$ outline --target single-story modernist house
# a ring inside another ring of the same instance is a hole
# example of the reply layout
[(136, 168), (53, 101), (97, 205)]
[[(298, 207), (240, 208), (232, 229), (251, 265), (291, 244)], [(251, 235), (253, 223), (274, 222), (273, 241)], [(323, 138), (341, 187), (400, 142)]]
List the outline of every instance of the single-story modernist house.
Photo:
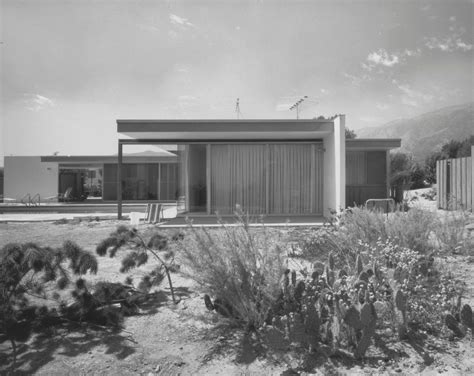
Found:
[[(388, 198), (389, 151), (401, 145), (401, 139), (365, 139), (345, 140), (345, 115), (340, 115), (331, 119), (291, 120), (117, 120), (117, 132), (126, 137), (118, 140), (118, 181), (122, 180), (123, 149), (125, 145), (168, 144), (178, 144), (178, 212), (201, 214), (231, 214), (239, 204), (244, 211), (254, 214), (277, 215), (328, 215), (332, 209), (346, 208), (346, 204), (362, 204), (369, 198)], [(121, 216), (122, 185), (118, 184), (118, 215)]]
[[(400, 139), (345, 139), (345, 116), (341, 115), (331, 119), (293, 120), (117, 120), (118, 142), (118, 156), (71, 156), (5, 157), (5, 197), (20, 198), (27, 193), (53, 199), (72, 187), (72, 198), (98, 196), (102, 202), (118, 202), (118, 216), (121, 216), (122, 202), (177, 202), (178, 213), (193, 215), (232, 214), (238, 204), (250, 214), (277, 215), (327, 215), (332, 210), (363, 204), (368, 198), (387, 198), (389, 194), (389, 151), (400, 146)], [(127, 145), (165, 145), (164, 149), (157, 153), (134, 155), (126, 154)]]

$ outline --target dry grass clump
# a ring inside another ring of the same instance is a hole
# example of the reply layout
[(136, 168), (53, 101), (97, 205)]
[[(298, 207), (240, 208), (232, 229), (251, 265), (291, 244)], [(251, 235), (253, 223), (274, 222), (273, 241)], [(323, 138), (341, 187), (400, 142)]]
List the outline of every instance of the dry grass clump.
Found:
[(271, 306), (277, 298), (279, 291), (279, 281), (285, 268), (282, 253), (282, 240), (273, 237), (264, 226), (258, 227), (249, 227), (249, 218), (241, 213), (237, 213), (238, 221), (237, 226), (229, 227), (223, 224), (219, 231), (213, 231), (204, 228), (200, 229), (192, 227), (190, 233), (183, 242), (180, 253), (180, 261), (184, 267), (184, 272), (191, 278), (199, 283), (207, 293), (214, 297), (221, 307), (224, 307), (230, 317), (246, 324), (247, 328), (257, 328), (262, 325)]

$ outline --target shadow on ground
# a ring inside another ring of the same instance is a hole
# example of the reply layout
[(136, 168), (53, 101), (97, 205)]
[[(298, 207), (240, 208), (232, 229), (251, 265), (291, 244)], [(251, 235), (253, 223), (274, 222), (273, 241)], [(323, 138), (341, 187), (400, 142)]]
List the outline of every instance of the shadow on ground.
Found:
[(395, 368), (400, 360), (412, 358), (415, 353), (420, 357), (417, 362), (429, 367), (434, 361), (433, 354), (445, 353), (446, 349), (437, 346), (426, 336), (413, 337), (403, 341), (377, 334), (374, 339), (365, 359), (356, 359), (350, 351), (340, 349), (333, 352), (330, 346), (319, 343), (313, 352), (309, 353), (307, 348), (292, 344), (285, 348), (280, 347), (276, 348), (272, 347), (264, 336), (255, 332), (247, 332), (235, 326), (235, 323), (220, 320), (212, 330), (203, 330), (201, 335), (208, 340), (214, 340), (214, 344), (209, 350), (205, 357), (204, 362), (223, 356), (232, 356), (236, 364), (248, 365), (258, 359), (265, 359), (275, 364), (288, 367), (288, 375), (297, 374), (304, 372), (313, 372), (317, 369), (324, 370), (328, 375), (335, 371), (335, 375), (340, 368), (349, 370), (355, 367), (363, 367), (372, 368), (375, 372), (380, 368), (391, 366)]
[[(28, 343), (18, 345), (16, 364), (14, 375), (31, 375), (48, 363), (53, 360), (56, 354), (60, 354), (69, 357), (74, 357), (77, 355), (85, 353), (98, 346), (106, 346), (106, 354), (113, 354), (118, 359), (124, 359), (135, 352), (134, 341), (132, 337), (124, 333), (119, 329), (112, 329), (92, 328), (87, 326), (74, 323), (70, 323), (59, 327), (50, 328), (34, 335)], [(0, 373), (4, 373), (8, 374), (13, 357), (11, 347), (2, 346), (3, 350), (0, 354), (0, 364), (5, 365), (0, 368)]]
[[(121, 327), (107, 327), (91, 322), (80, 322), (63, 320), (60, 324), (36, 329), (28, 342), (24, 343), (17, 343), (17, 352), (15, 372), (11, 374), (10, 369), (13, 359), (13, 352), (9, 341), (4, 338), (0, 342), (0, 374), (30, 375), (38, 371), (41, 367), (54, 360), (55, 356), (60, 355), (72, 358), (78, 355), (87, 353), (98, 347), (106, 354), (112, 355), (119, 360), (125, 359), (136, 352), (136, 342), (131, 334)], [(160, 308), (170, 300), (169, 293), (159, 291), (148, 295), (146, 299), (141, 302), (139, 312), (135, 315), (152, 315), (158, 313)], [(185, 296), (188, 292), (179, 290), (179, 296)]]

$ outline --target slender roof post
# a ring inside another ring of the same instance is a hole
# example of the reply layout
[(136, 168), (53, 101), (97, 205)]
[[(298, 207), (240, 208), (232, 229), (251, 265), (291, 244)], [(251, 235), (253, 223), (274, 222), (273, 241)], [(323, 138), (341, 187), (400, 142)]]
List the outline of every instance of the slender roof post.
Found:
[(118, 141), (118, 157), (117, 178), (117, 216), (118, 220), (122, 220), (122, 173), (123, 145), (120, 139)]

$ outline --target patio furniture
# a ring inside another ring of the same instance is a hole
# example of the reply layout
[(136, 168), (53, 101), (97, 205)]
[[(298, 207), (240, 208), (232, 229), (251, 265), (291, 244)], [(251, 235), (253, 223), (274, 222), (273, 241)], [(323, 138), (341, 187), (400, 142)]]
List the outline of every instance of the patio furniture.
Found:
[(163, 217), (163, 205), (158, 203), (153, 203), (151, 204), (147, 204), (146, 214), (145, 219), (145, 223), (158, 223)]
[(385, 213), (393, 212), (395, 209), (395, 200), (392, 198), (387, 198), (385, 199), (368, 199), (365, 203), (365, 208), (369, 210), (379, 210)]
[(72, 200), (72, 192), (73, 188), (72, 187), (68, 187), (64, 193), (59, 193), (56, 195), (47, 197), (44, 199), (49, 201), (57, 199), (59, 201), (64, 202), (68, 202)]

